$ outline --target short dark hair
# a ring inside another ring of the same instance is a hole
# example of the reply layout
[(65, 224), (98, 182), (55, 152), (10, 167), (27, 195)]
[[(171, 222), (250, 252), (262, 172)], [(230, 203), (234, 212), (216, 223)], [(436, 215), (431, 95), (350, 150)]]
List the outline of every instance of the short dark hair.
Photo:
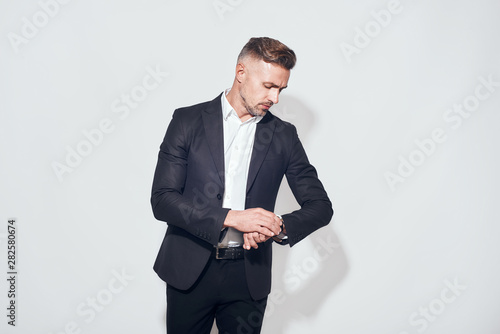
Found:
[(250, 39), (241, 51), (238, 57), (238, 63), (247, 56), (251, 56), (269, 63), (274, 63), (283, 67), (286, 69), (290, 70), (295, 66), (296, 60), (296, 56), (293, 50), (292, 50), (284, 44), (277, 40), (267, 37), (255, 37)]

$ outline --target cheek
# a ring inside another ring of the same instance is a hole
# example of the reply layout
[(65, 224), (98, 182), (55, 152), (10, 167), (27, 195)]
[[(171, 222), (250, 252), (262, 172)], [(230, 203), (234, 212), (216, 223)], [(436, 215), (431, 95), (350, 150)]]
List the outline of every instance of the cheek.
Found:
[(260, 83), (254, 83), (247, 85), (245, 88), (245, 93), (247, 101), (250, 105), (256, 105), (259, 103), (266, 102), (269, 100), (268, 95), (268, 90), (262, 87)]
[(255, 93), (255, 100), (257, 100), (257, 102), (263, 102), (268, 100), (268, 90), (261, 87), (259, 87), (254, 91)]
[(254, 84), (248, 84), (247, 86), (246, 84), (245, 91), (247, 95), (247, 98), (251, 100), (255, 97), (256, 92), (256, 88)]

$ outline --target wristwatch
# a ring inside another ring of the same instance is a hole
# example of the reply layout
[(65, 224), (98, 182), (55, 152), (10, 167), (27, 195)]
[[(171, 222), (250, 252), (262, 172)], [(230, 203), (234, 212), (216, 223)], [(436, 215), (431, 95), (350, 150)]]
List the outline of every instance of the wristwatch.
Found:
[(288, 242), (288, 236), (284, 233), (285, 227), (284, 221), (282, 217), (279, 215), (276, 216), (280, 219), (280, 220), (282, 224), (281, 225), (280, 233), (276, 236), (272, 237), (274, 241), (279, 243), (282, 244), (287, 244)]

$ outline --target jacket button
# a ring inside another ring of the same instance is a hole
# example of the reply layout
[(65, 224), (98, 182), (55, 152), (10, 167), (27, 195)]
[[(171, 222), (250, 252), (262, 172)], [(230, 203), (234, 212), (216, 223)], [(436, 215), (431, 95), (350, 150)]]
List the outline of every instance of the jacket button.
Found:
[(220, 200), (222, 199), (222, 195), (221, 194), (217, 194), (217, 199)]

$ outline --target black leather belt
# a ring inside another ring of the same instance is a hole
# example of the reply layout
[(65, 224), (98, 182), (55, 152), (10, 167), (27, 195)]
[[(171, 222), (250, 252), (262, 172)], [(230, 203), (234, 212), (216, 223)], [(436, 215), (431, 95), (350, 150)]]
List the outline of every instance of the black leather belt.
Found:
[(217, 248), (216, 246), (214, 253), (215, 258), (221, 260), (230, 260), (243, 259), (244, 257), (244, 250), (242, 246), (238, 246), (240, 247), (231, 247)]

